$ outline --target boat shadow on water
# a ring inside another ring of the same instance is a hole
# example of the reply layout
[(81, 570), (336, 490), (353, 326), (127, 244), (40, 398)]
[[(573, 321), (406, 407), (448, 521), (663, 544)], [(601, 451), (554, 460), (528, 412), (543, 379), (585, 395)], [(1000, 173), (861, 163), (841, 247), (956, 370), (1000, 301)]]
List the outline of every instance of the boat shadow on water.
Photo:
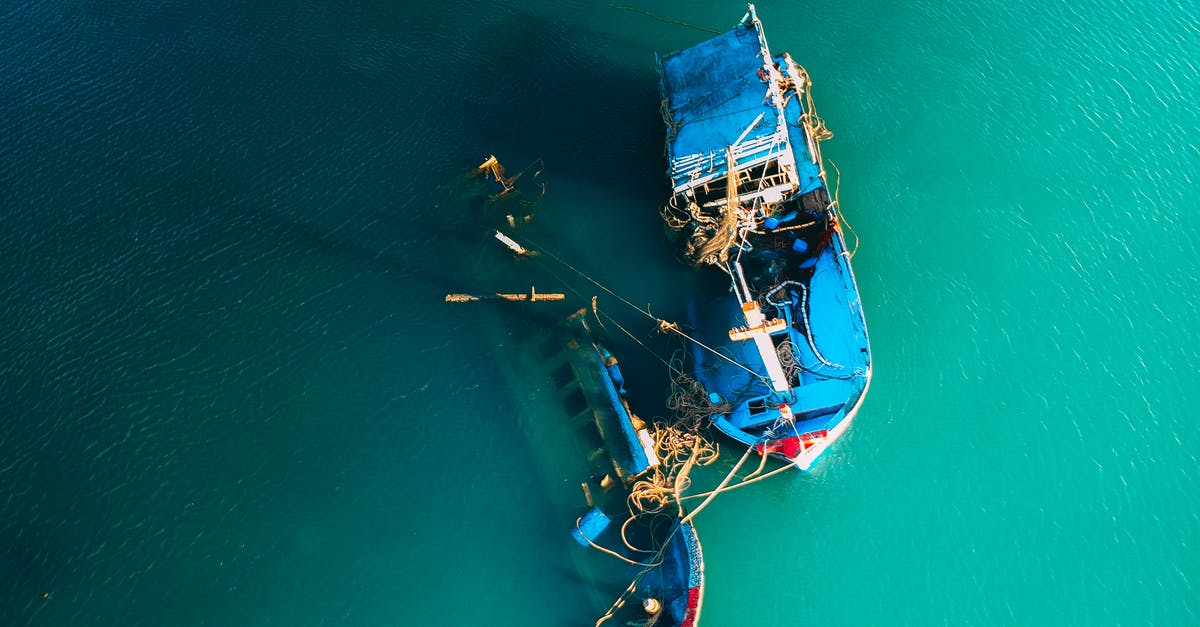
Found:
[(515, 8), (513, 14), (494, 24), (486, 35), (487, 58), (471, 69), (472, 87), (463, 91), (459, 107), (463, 110), (462, 123), (491, 149), (501, 146), (508, 155), (541, 155), (553, 169), (605, 187), (619, 180), (621, 187), (650, 199), (661, 193), (661, 124), (653, 107), (643, 104), (656, 101), (657, 80), (651, 66), (632, 67), (615, 64), (601, 50), (643, 50), (642, 58), (653, 59), (653, 51), (645, 42), (626, 39), (616, 40), (614, 33), (598, 31), (578, 22), (564, 23)]

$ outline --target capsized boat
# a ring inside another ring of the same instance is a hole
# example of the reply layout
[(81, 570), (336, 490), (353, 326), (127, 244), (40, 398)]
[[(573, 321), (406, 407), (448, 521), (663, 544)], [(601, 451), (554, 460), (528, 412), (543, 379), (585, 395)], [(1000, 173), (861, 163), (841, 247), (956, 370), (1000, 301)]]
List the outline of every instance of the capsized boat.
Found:
[[(689, 459), (688, 467), (703, 465), (715, 457), (715, 446), (660, 424), (646, 424), (630, 409), (620, 365), (588, 324), (588, 308), (564, 317), (558, 310), (566, 295), (531, 290), (527, 293), (448, 293), (446, 302), (525, 309), (524, 315), (504, 319), (484, 314), (478, 321), (492, 343), (505, 346), (505, 358), (496, 361), (495, 373), (512, 395), (519, 428), (529, 444), (530, 473), (543, 478), (548, 516), (562, 531), (544, 539), (548, 556), (564, 553), (569, 563), (565, 575), (581, 584), (581, 605), (570, 605), (571, 610), (603, 612), (597, 624), (677, 626), (695, 626), (700, 614), (704, 584), (704, 569), (700, 543), (690, 518), (703, 507), (687, 512), (680, 504), (681, 492), (666, 489), (688, 483), (678, 472), (679, 457)], [(519, 175), (509, 176), (496, 158), (489, 155), (479, 166), (444, 186), (435, 206), (451, 216), (479, 214), (522, 241), (521, 227), (532, 220), (540, 195), (539, 170), (517, 183)], [(472, 283), (496, 270), (485, 256), (461, 257)], [(519, 258), (536, 259), (538, 255), (496, 229), (495, 236)], [(705, 449), (703, 461), (690, 452)], [(537, 160), (521, 172), (541, 167)], [(594, 298), (590, 312), (600, 316)], [(546, 566), (553, 568), (557, 560), (546, 559)]]
[(625, 381), (615, 357), (598, 341), (586, 321), (586, 310), (580, 310), (567, 321), (575, 331), (565, 351), (572, 377), (568, 387), (582, 399), (581, 420), (593, 426), (601, 444), (590, 457), (602, 463), (581, 486), (587, 502), (586, 510), (575, 522), (571, 535), (581, 547), (599, 550), (623, 561), (630, 584), (597, 624), (608, 622), (619, 625), (653, 625), (691, 627), (699, 620), (703, 597), (704, 567), (701, 546), (693, 524), (665, 499), (648, 505), (644, 496), (638, 496), (638, 489), (661, 463), (655, 437), (648, 426), (631, 410), (626, 398)]
[(661, 215), (682, 257), (695, 266), (714, 266), (715, 292), (691, 303), (691, 321), (703, 344), (692, 348), (692, 371), (719, 410), (712, 420), (717, 429), (743, 443), (807, 469), (849, 426), (864, 398), (871, 378), (871, 359), (864, 316), (836, 200), (828, 185), (819, 142), (831, 136), (814, 110), (808, 73), (787, 54), (772, 55), (753, 4), (735, 29), (659, 60), (671, 196)]

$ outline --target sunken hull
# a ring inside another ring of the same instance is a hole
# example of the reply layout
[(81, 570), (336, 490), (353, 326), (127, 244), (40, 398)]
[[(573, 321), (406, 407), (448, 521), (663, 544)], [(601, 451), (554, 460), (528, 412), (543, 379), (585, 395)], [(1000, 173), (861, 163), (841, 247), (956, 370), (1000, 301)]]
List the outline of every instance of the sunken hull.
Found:
[[(575, 386), (586, 405), (580, 415), (583, 421), (595, 426), (605, 455), (588, 457), (602, 464), (593, 468), (592, 477), (584, 485), (589, 507), (575, 522), (572, 535), (579, 546), (616, 552), (631, 563), (622, 575), (634, 582), (603, 621), (619, 625), (657, 625), (663, 627), (693, 627), (699, 621), (704, 591), (704, 564), (700, 542), (694, 525), (668, 511), (631, 516), (627, 502), (632, 484), (659, 464), (653, 440), (626, 401), (623, 376), (612, 354), (595, 338), (581, 310), (568, 321), (574, 332), (565, 352)], [(611, 489), (595, 478), (602, 476), (614, 478)]]
[(691, 370), (719, 410), (712, 423), (732, 438), (806, 469), (848, 428), (865, 396), (871, 376), (871, 359), (864, 316), (836, 200), (828, 184), (818, 142), (830, 136), (813, 110), (808, 74), (788, 54), (772, 55), (760, 23), (751, 4), (747, 15), (733, 30), (659, 60), (672, 194), (661, 215), (681, 256), (713, 277), (706, 291), (698, 294), (690, 307), (690, 320), (704, 345), (692, 348)]

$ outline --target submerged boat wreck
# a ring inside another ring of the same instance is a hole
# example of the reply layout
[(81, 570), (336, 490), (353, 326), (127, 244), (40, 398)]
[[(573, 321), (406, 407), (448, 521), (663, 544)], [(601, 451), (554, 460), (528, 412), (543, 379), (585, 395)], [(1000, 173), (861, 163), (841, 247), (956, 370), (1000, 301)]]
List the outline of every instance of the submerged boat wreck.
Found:
[[(589, 323), (603, 315), (594, 296), (590, 305), (565, 316), (558, 308), (567, 295), (530, 289), (529, 293), (480, 291), (447, 294), (444, 301), (486, 309), (489, 302), (507, 309), (535, 303), (538, 310), (505, 321), (495, 316), (480, 316), (480, 325), (498, 346), (505, 346), (505, 358), (496, 361), (496, 375), (511, 392), (519, 419), (515, 425), (529, 441), (530, 471), (541, 478), (550, 517), (562, 532), (546, 539), (547, 553), (566, 557), (565, 576), (580, 583), (578, 600), (568, 608), (600, 616), (595, 624), (693, 627), (699, 619), (704, 591), (704, 567), (699, 539), (691, 520), (711, 498), (689, 511), (682, 506), (690, 469), (715, 461), (718, 449), (697, 434), (659, 422), (643, 421), (629, 406), (622, 369)], [(520, 186), (491, 155), (477, 167), (446, 185), (435, 207), (451, 215), (482, 215), (490, 232), (492, 223), (526, 242), (521, 227), (530, 222), (544, 186), (539, 180), (539, 160), (522, 170), (533, 172)], [(495, 230), (492, 234), (519, 259), (539, 263), (563, 260)], [(480, 255), (462, 261), (479, 263), (470, 282), (492, 275), (494, 257)], [(551, 616), (542, 622), (562, 623)]]
[(846, 430), (864, 398), (871, 378), (871, 359), (864, 317), (836, 200), (827, 183), (819, 142), (830, 136), (814, 111), (808, 73), (787, 54), (772, 55), (753, 4), (747, 14), (733, 30), (659, 60), (671, 196), (661, 215), (681, 255), (692, 265), (715, 267), (713, 294), (701, 294), (691, 305), (691, 322), (704, 345), (692, 348), (692, 372), (723, 412), (713, 416), (713, 425), (733, 439), (807, 469)]
[(565, 352), (571, 375), (567, 388), (581, 399), (579, 420), (594, 428), (598, 446), (590, 457), (595, 464), (593, 473), (581, 486), (587, 505), (570, 534), (581, 547), (598, 550), (625, 563), (625, 575), (631, 582), (596, 624), (610, 623), (617, 625), (652, 625), (692, 627), (699, 619), (703, 597), (704, 569), (701, 547), (694, 527), (678, 503), (678, 493), (668, 494), (676, 476), (666, 469), (664, 432), (659, 425), (647, 425), (631, 409), (625, 397), (624, 379), (614, 356), (594, 337), (582, 309), (567, 321), (574, 331)]

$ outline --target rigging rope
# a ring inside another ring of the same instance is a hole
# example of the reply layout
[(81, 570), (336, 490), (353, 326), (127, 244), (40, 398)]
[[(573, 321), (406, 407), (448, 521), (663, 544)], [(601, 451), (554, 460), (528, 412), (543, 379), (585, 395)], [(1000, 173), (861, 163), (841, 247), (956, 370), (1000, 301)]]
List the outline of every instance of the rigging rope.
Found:
[(686, 27), (710, 33), (720, 35), (721, 31), (716, 30), (681, 21), (662, 17), (652, 13), (647, 10), (629, 6), (609, 4), (609, 7), (616, 10), (622, 10), (642, 14), (662, 22)]
[[(660, 461), (659, 465), (651, 468), (634, 483), (627, 499), (627, 506), (632, 517), (663, 512), (672, 504), (679, 506), (679, 496), (691, 486), (689, 472), (693, 465), (706, 466), (719, 457), (719, 447), (692, 431), (686, 431), (661, 423), (655, 423), (649, 431), (655, 443), (655, 452)], [(677, 516), (683, 516), (682, 510), (678, 510)]]
[[(760, 469), (743, 478), (743, 480), (733, 485), (716, 490), (685, 496), (681, 500), (687, 500), (706, 497), (720, 493), (728, 492), (757, 482), (793, 469), (793, 465), (788, 463), (776, 469), (756, 477), (754, 476), (756, 472), (761, 472), (762, 466), (765, 466), (765, 461), (768, 456), (763, 455), (764, 462), (760, 465)], [(749, 450), (754, 450), (751, 446)]]
[[(770, 386), (769, 380), (745, 365), (718, 351), (684, 332), (678, 325), (658, 318), (645, 309), (639, 307), (582, 271), (535, 242), (526, 238), (540, 253), (556, 261), (589, 282), (616, 298), (621, 302), (655, 322), (660, 330), (672, 332), (736, 366)], [(574, 292), (578, 294), (577, 290), (570, 288)]]
[(832, 203), (838, 219), (839, 224), (844, 224), (854, 237), (854, 246), (852, 250), (847, 253), (852, 260), (859, 247), (860, 238), (846, 219), (840, 209), (840, 203), (838, 199), (838, 193), (840, 190), (840, 170), (831, 159), (829, 164), (834, 168), (836, 177), (835, 182), (834, 194)]
[(577, 518), (576, 523), (576, 529), (579, 533), (578, 535), (584, 539), (590, 546), (604, 553), (617, 558), (631, 565), (644, 567), (647, 570), (661, 565), (661, 552), (655, 555), (656, 562), (638, 562), (630, 559), (612, 550), (595, 543), (580, 527), (581, 518)]
[[(655, 425), (656, 450), (662, 450), (664, 463), (670, 462), (672, 469), (679, 469), (670, 487), (678, 509), (679, 521), (657, 549), (649, 565), (645, 565), (634, 577), (631, 583), (618, 597), (602, 617), (594, 624), (598, 626), (612, 618), (615, 611), (621, 608), (637, 588), (642, 579), (655, 567), (662, 563), (666, 549), (679, 529), (711, 504), (717, 495), (766, 478), (791, 467), (787, 465), (768, 473), (754, 477), (764, 469), (767, 457), (764, 451), (759, 467), (736, 484), (729, 485), (756, 447), (750, 445), (714, 490), (696, 495), (683, 497), (682, 493), (690, 483), (688, 476), (693, 465), (705, 465), (715, 460), (720, 453), (715, 444), (711, 445), (697, 434), (681, 432), (665, 425)], [(702, 497), (706, 499), (689, 513), (683, 514), (682, 500)], [(667, 489), (665, 482), (654, 486), (657, 491)], [(635, 563), (627, 558), (619, 556), (624, 562)]]
[(688, 374), (683, 368), (683, 351), (678, 351), (672, 356), (670, 368), (676, 375), (670, 382), (670, 390), (665, 402), (667, 408), (674, 414), (675, 420), (674, 425), (695, 431), (705, 426), (705, 421), (714, 415), (727, 413), (733, 406), (727, 402), (714, 403), (705, 387)]
[(687, 523), (710, 504), (717, 495), (722, 492), (732, 478), (749, 457), (750, 453), (754, 451), (754, 447), (747, 447), (746, 451), (722, 481), (708, 496), (703, 502), (681, 519), (680, 524)]
[(652, 552), (636, 548), (628, 541), (626, 530), (631, 521), (642, 516), (660, 516), (671, 505), (675, 505), (674, 519), (678, 521), (657, 548), (648, 562), (637, 562), (596, 545), (588, 539), (589, 544), (630, 564), (642, 566), (629, 585), (595, 624), (600, 625), (613, 617), (614, 612), (623, 606), (646, 574), (662, 563), (665, 552), (675, 534), (695, 513), (685, 516), (681, 503), (682, 492), (690, 486), (689, 473), (693, 467), (707, 465), (719, 457), (719, 446), (709, 442), (697, 433), (684, 431), (656, 422), (651, 431), (660, 463), (635, 483), (627, 501), (631, 516), (621, 527), (621, 537), (627, 548), (640, 553)]
[[(827, 127), (824, 121), (817, 114), (811, 89), (812, 81), (806, 69), (796, 64), (802, 80), (806, 102), (805, 113), (801, 115), (801, 120), (808, 129), (814, 140), (813, 144), (816, 150), (817, 161), (821, 166), (821, 176), (825, 178), (824, 162), (820, 148), (820, 142), (833, 138), (833, 133)], [(848, 251), (848, 258), (852, 260), (859, 247), (860, 239), (841, 211), (838, 195), (840, 190), (840, 170), (831, 159), (829, 164), (834, 168), (836, 177), (831, 206), (839, 224), (845, 224), (847, 228), (854, 237), (854, 248)]]

